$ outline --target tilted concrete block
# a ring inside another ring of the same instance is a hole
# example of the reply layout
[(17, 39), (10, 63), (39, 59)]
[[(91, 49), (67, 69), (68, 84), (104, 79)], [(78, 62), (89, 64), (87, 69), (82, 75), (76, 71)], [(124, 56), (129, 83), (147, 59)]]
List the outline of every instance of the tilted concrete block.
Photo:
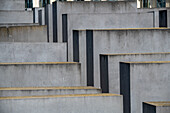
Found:
[(162, 102), (143, 102), (143, 113), (169, 113), (170, 111), (170, 101), (166, 101)]
[(45, 26), (38, 26), (32, 25), (34, 26), (16, 26), (4, 27), (0, 27), (0, 42), (47, 42), (47, 27)]
[(2, 43), (1, 41), (0, 46), (0, 53), (4, 53), (2, 54), (0, 54), (0, 62), (10, 62), (8, 63), (15, 62), (66, 62), (67, 60), (67, 47), (66, 43)]
[(0, 97), (6, 97), (23, 96), (32, 96), (49, 95), (58, 95), (75, 94), (96, 94), (101, 93), (101, 90), (97, 88), (91, 87), (84, 87), (78, 86), (80, 87), (32, 87), (16, 88), (0, 88)]
[(6, 10), (2, 11), (4, 10), (0, 10), (0, 23), (33, 23), (33, 12), (31, 11), (22, 11), (16, 10), (18, 11), (13, 10), (15, 11)]
[(0, 63), (0, 87), (41, 87), (60, 86), (81, 86), (81, 68), (79, 63), (63, 62), (44, 62), (40, 63), (36, 62), (32, 62), (28, 63)]
[(170, 101), (170, 95), (169, 97), (170, 91), (169, 89), (170, 85), (170, 81), (169, 83), (170, 75), (169, 77), (170, 72), (169, 67), (170, 69), (170, 61), (156, 61), (154, 62), (124, 62), (120, 63), (120, 94), (121, 94), (125, 97), (123, 98), (124, 108), (124, 113), (143, 113), (142, 110), (142, 102), (149, 101), (147, 102), (158, 101)]
[(77, 95), (62, 95), (46, 96), (42, 96), (22, 97), (4, 97), (0, 98), (0, 108), (2, 113), (48, 113), (48, 112), (53, 113), (123, 113), (123, 105), (122, 100), (123, 102), (123, 96), (114, 94), (81, 94)]
[(107, 92), (111, 93), (120, 94), (120, 67), (119, 62), (126, 61), (159, 61), (169, 61), (170, 59), (170, 52), (166, 53), (131, 53), (113, 54), (101, 54), (100, 57), (100, 84), (103, 92), (105, 93)]
[[(62, 40), (62, 14), (75, 13), (120, 13), (131, 12), (135, 12), (137, 10), (136, 6), (137, 8), (136, 2), (122, 1), (101, 2), (93, 1), (85, 1), (87, 2), (81, 1), (63, 2), (57, 1), (58, 2), (53, 2), (53, 25), (54, 35), (53, 33), (54, 41), (57, 42), (66, 42)], [(79, 19), (78, 17), (77, 20)]]
[(107, 29), (85, 30), (74, 31), (73, 36), (73, 51), (69, 51), (70, 53), (73, 52), (73, 61), (80, 62), (82, 65), (81, 69), (85, 84), (89, 85), (90, 86), (100, 87), (100, 75), (99, 54), (103, 54), (128, 53), (143, 53), (164, 52), (169, 52), (170, 44), (169, 46), (170, 40), (170, 29), (163, 29), (158, 28), (152, 29), (151, 28), (145, 29), (140, 28), (138, 29)]

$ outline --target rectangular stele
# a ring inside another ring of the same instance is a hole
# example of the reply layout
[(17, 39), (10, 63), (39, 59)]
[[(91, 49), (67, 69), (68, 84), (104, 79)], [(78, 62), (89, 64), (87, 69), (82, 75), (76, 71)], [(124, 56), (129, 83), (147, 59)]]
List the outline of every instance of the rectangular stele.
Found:
[(120, 95), (121, 93), (124, 97), (124, 113), (142, 113), (142, 102), (149, 101), (170, 101), (170, 89), (169, 91), (170, 83), (169, 81), (170, 77), (170, 69), (169, 71), (170, 65), (170, 61), (157, 61), (153, 62), (121, 62), (120, 65)]

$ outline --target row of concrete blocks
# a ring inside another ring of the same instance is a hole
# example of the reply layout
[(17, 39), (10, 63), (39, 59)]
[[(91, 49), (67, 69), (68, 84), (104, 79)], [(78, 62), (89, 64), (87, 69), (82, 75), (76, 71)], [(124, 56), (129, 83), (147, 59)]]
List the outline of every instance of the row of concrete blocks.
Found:
[[(49, 88), (36, 89), (36, 88), (28, 88), (31, 87), (39, 87), (61, 86), (61, 84), (64, 86), (81, 86), (81, 80), (80, 65), (76, 63), (19, 63), (21, 64), (13, 63), (1, 63), (0, 66), (1, 76), (1, 80), (0, 85), (3, 87), (29, 87), (27, 88), (1, 88), (1, 93), (7, 95), (12, 94), (11, 91), (14, 91), (15, 95), (18, 93), (22, 95), (30, 95), (25, 97), (1, 97), (0, 102), (2, 109), (3, 113), (9, 112), (9, 105), (11, 108), (13, 113), (17, 113), (23, 112), (24, 109), (29, 109), (35, 105), (38, 109), (30, 111), (33, 112), (40, 112), (45, 113), (50, 108), (53, 112), (57, 112), (55, 110), (60, 108), (49, 107), (53, 102), (55, 106), (59, 105), (55, 103), (59, 103), (64, 106), (70, 106), (70, 101), (77, 102), (85, 108), (89, 108), (89, 112), (94, 112), (98, 111), (99, 107), (104, 106), (109, 109), (104, 109), (98, 112), (111, 112), (111, 110), (116, 111), (119, 113), (135, 113), (137, 112), (142, 113), (142, 102), (151, 101), (170, 101), (169, 94), (169, 73), (170, 61), (158, 61), (156, 62), (124, 62), (120, 63), (120, 93), (123, 97), (118, 94), (98, 94), (99, 92), (92, 92), (97, 94), (86, 94), (90, 92), (86, 92), (82, 95), (76, 95), (76, 91), (74, 95), (60, 95), (47, 96), (41, 95), (37, 96), (37, 94), (43, 92), (43, 94), (49, 94), (61, 93), (61, 89), (59, 92)], [(67, 112), (68, 108), (75, 112), (78, 109), (73, 106), (71, 107), (66, 107), (62, 112)], [(96, 97), (95, 105), (92, 101)], [(29, 91), (34, 89), (41, 91)], [(70, 93), (68, 90), (62, 93)], [(91, 102), (93, 103), (88, 104), (84, 104), (87, 102)], [(20, 107), (23, 103), (24, 101), (24, 107)], [(106, 100), (109, 96), (110, 101)], [(61, 101), (60, 98), (65, 99)], [(53, 90), (55, 92), (49, 92)], [(97, 100), (100, 103), (96, 103)], [(94, 106), (94, 109), (90, 108)], [(43, 91), (48, 91), (46, 93)], [(94, 98), (89, 98), (93, 96)], [(108, 103), (106, 105), (105, 101)], [(79, 103), (81, 100), (81, 104)], [(83, 109), (83, 111), (87, 111)]]

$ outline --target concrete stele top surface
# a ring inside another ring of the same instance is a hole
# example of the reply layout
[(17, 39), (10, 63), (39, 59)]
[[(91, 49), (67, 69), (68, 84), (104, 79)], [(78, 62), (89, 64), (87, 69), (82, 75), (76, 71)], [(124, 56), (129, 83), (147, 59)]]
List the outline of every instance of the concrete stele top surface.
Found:
[(125, 53), (111, 54), (99, 54), (101, 55), (114, 56), (127, 55), (149, 55), (162, 54), (170, 54), (170, 52), (159, 52), (157, 53)]
[(106, 96), (104, 97), (115, 96), (122, 96), (117, 94), (102, 93), (100, 94), (77, 94), (63, 95), (53, 95), (39, 96), (27, 96), (13, 97), (0, 97), (0, 100), (4, 100), (15, 99), (37, 99), (40, 98), (38, 99), (45, 98), (54, 98), (65, 97), (63, 98), (68, 97), (101, 97)]
[(9, 88), (0, 88), (0, 91), (5, 91), (18, 90), (50, 90), (54, 89), (55, 90), (59, 89), (59, 90), (63, 89), (67, 90), (80, 89), (100, 89), (98, 88), (97, 88), (89, 86), (76, 86), (74, 87), (17, 87), (11, 88), (13, 87)]
[(53, 64), (55, 65), (56, 64), (81, 64), (77, 62), (22, 62), (24, 63), (20, 62), (22, 63), (0, 63), (0, 65), (43, 65), (50, 64), (48, 65)]
[(161, 64), (170, 63), (170, 61), (146, 61), (144, 62), (121, 62), (123, 63), (136, 64)]
[(29, 25), (20, 25), (22, 24), (16, 25), (12, 25), (12, 24), (16, 24), (15, 23), (11, 23), (11, 25), (10, 27), (10, 25), (8, 26), (9, 25), (4, 26), (0, 26), (0, 28), (17, 28), (24, 27), (22, 28), (27, 27), (47, 27), (47, 25), (36, 25), (38, 24), (33, 25), (32, 23)]
[(155, 106), (166, 107), (170, 107), (170, 101), (165, 101), (161, 102), (145, 102), (143, 103), (149, 104)]
[(158, 28), (120, 28), (106, 29), (75, 29), (73, 30), (84, 31), (88, 30), (99, 31), (120, 31), (125, 30), (123, 31), (132, 30), (170, 30), (170, 28), (162, 27)]

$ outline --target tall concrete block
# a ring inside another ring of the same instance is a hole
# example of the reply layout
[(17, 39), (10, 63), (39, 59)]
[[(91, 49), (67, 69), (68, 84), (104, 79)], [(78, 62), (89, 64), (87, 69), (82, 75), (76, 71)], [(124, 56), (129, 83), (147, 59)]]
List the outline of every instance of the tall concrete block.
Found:
[(23, 0), (1, 0), (0, 6), (0, 10), (25, 10), (25, 1)]
[(25, 10), (21, 11), (17, 10), (18, 11), (12, 10), (13, 11), (7, 10), (2, 11), (4, 10), (0, 10), (0, 23), (33, 23), (33, 12), (31, 11), (23, 11)]
[(33, 23), (39, 23), (39, 16), (38, 12), (39, 10), (43, 10), (43, 8), (39, 8), (35, 7), (37, 8), (33, 8)]
[(34, 26), (16, 26), (4, 27), (0, 27), (0, 42), (47, 42), (47, 27), (45, 26), (38, 26), (32, 25)]
[(39, 62), (33, 63), (34, 62), (30, 63), (0, 63), (0, 75), (1, 79), (0, 83), (0, 87), (41, 87), (60, 86), (81, 86), (81, 75), (80, 64), (78, 63), (61, 62), (54, 63), (56, 62), (42, 63), (37, 63)]
[(168, 53), (131, 53), (113, 54), (101, 54), (100, 57), (100, 85), (104, 93), (111, 93), (120, 94), (120, 67), (119, 62), (126, 61), (169, 61), (170, 59), (170, 52)]
[[(55, 113), (123, 113), (123, 106), (122, 102), (123, 98), (121, 95), (109, 94), (85, 94), (83, 95), (63, 95), (45, 96), (41, 96), (23, 97), (5, 98), (0, 98), (0, 108), (2, 113), (27, 113), (48, 113), (46, 112)], [(12, 108), (12, 112), (11, 110)]]
[(87, 82), (87, 85), (91, 86), (100, 87), (99, 83), (100, 79), (99, 74), (100, 76), (99, 54), (103, 54), (126, 53), (143, 53), (164, 52), (169, 52), (170, 44), (169, 46), (170, 40), (170, 29), (108, 29), (103, 29), (99, 30), (95, 29), (97, 30), (86, 30), (88, 31), (82, 30), (78, 31), (74, 31), (73, 38), (74, 45), (73, 48), (73, 61), (79, 61), (82, 65), (82, 76), (84, 77), (85, 85)]
[(91, 87), (82, 87), (78, 86), (80, 87), (32, 87), (16, 88), (0, 88), (0, 97), (8, 97), (25, 96), (32, 96), (49, 95), (58, 95), (79, 94), (97, 94), (101, 93), (101, 90), (97, 88)]
[(32, 43), (2, 43), (1, 41), (0, 46), (0, 53), (4, 53), (2, 54), (0, 54), (0, 62), (10, 62), (8, 63), (15, 62), (66, 62), (67, 60), (66, 55), (67, 57), (67, 50), (66, 43)]
[(40, 25), (45, 25), (45, 10), (46, 9), (42, 8), (38, 10), (38, 21)]
[(169, 89), (170, 85), (170, 81), (169, 83), (170, 75), (169, 77), (170, 72), (169, 67), (170, 69), (170, 61), (165, 61), (167, 62), (162, 61), (159, 61), (155, 62), (132, 62), (120, 63), (120, 95), (121, 93), (124, 97), (123, 101), (124, 105), (124, 113), (143, 113), (142, 108), (142, 103), (146, 101), (152, 102), (153, 101), (170, 101), (170, 95), (169, 97), (170, 91)]
[(105, 2), (89, 1), (83, 2), (85, 1), (78, 1), (62, 2), (56, 1), (58, 2), (53, 2), (53, 29), (55, 33), (54, 33), (53, 37), (55, 42), (65, 42), (62, 39), (62, 14), (75, 13), (116, 13), (131, 12), (135, 12), (137, 9), (136, 2), (119, 1)]
[[(110, 13), (88, 13), (79, 13), (75, 14), (63, 14), (62, 17), (63, 26), (62, 24), (63, 36), (63, 40), (68, 43), (68, 51), (71, 51), (73, 48), (73, 29), (101, 29), (108, 28), (106, 29), (119, 28), (153, 28), (153, 22), (154, 18), (153, 17), (153, 13), (114, 13), (116, 14)], [(71, 53), (68, 53), (70, 57), (71, 58), (73, 57), (72, 51)], [(72, 61), (73, 61), (73, 59), (69, 59), (67, 60)]]
[(163, 102), (143, 102), (143, 113), (169, 113), (170, 109), (170, 101), (167, 101)]

